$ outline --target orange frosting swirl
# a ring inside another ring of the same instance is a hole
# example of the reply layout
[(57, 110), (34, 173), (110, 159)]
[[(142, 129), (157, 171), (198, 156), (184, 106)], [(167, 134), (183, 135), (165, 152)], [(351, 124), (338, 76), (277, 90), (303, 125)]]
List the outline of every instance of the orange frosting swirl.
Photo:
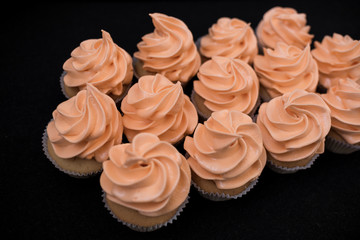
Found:
[(138, 82), (131, 87), (127, 95), (123, 100), (121, 105), (121, 109), (124, 114), (124, 132), (130, 142), (135, 135), (142, 132), (152, 133), (156, 135), (162, 140), (167, 141), (171, 143), (175, 143), (182, 139), (186, 134), (191, 134), (194, 130), (198, 121), (196, 109), (190, 101), (189, 97), (184, 94), (180, 82), (173, 83), (164, 76), (159, 74), (154, 75), (149, 75), (141, 77)]
[(199, 81), (194, 81), (194, 91), (204, 99), (204, 105), (212, 111), (218, 111), (223, 109), (236, 110), (249, 114), (253, 109), (256, 104), (258, 99), (259, 83), (255, 72), (247, 63), (241, 60), (215, 56), (210, 60), (201, 65), (198, 75)]
[(263, 146), (261, 133), (259, 128), (252, 120), (249, 116), (238, 111), (221, 110), (223, 111), (213, 112), (210, 118), (202, 124), (199, 123), (194, 133), (194, 138), (186, 137), (184, 147), (189, 154), (188, 162), (192, 170), (201, 178), (214, 181), (218, 189), (232, 189), (240, 187), (255, 179), (261, 174), (266, 162), (266, 152)]
[(102, 92), (108, 94), (112, 94), (117, 96), (123, 94), (123, 86), (131, 83), (133, 76), (132, 58), (126, 51), (115, 44), (108, 32), (102, 30), (102, 39), (91, 39), (83, 41), (80, 46), (73, 50), (69, 59), (64, 63), (63, 68), (66, 72), (64, 79), (65, 86), (73, 87), (77, 87), (81, 90), (85, 89), (87, 83), (91, 83)]
[(206, 57), (210, 58), (214, 56), (220, 56), (232, 58), (238, 58), (248, 63), (252, 63), (255, 56), (258, 52), (257, 44), (257, 40), (253, 30), (248, 23), (236, 18), (231, 18), (223, 17), (218, 19), (217, 23), (212, 25), (209, 29), (209, 34), (201, 38), (200, 49), (200, 53)]
[(326, 94), (321, 94), (322, 97), (329, 107), (331, 111), (331, 124), (332, 130), (339, 134), (345, 141), (351, 144), (360, 144), (360, 85), (350, 79), (340, 79), (334, 83), (333, 83), (332, 87), (329, 88)]
[(111, 148), (109, 154), (110, 160), (103, 162), (103, 172), (100, 178), (100, 183), (102, 188), (106, 193), (106, 197), (111, 201), (126, 207), (133, 209), (146, 216), (159, 216), (175, 210), (184, 202), (188, 195), (191, 182), (190, 168), (184, 157), (168, 142), (161, 141), (155, 135), (147, 133), (142, 133), (137, 135), (132, 143), (117, 145)]
[(330, 129), (331, 125), (330, 110), (320, 96), (314, 93), (309, 93), (303, 90), (298, 89), (293, 91), (272, 99), (271, 101), (263, 103), (260, 107), (257, 119), (257, 123), (262, 133), (265, 147), (270, 155), (275, 159), (279, 161), (290, 162), (304, 159), (313, 155), (324, 151), (324, 140)]
[(193, 37), (191, 32), (185, 24), (179, 19), (158, 13), (150, 14), (155, 28), (154, 32), (144, 35), (141, 42), (137, 46), (139, 51), (134, 53), (134, 57), (141, 60), (143, 63), (143, 68), (150, 72), (162, 74), (172, 81), (177, 81), (186, 82), (196, 74), (200, 65), (200, 56), (193, 41)]
[(57, 156), (64, 158), (81, 157), (79, 158), (90, 159), (94, 158), (99, 162), (104, 162), (108, 157), (108, 151), (113, 145), (121, 143), (123, 130), (122, 119), (120, 112), (118, 111), (114, 102), (110, 97), (102, 93), (96, 88), (90, 84), (87, 84), (87, 88), (81, 91), (75, 96), (58, 105), (56, 109), (53, 113), (53, 119), (47, 127), (47, 134)]
[(314, 44), (315, 48), (312, 50), (312, 54), (317, 62), (319, 69), (320, 74), (319, 78), (320, 84), (326, 88), (330, 88), (333, 81), (337, 78), (349, 78), (355, 81), (360, 84), (360, 40), (354, 40), (348, 35), (343, 36), (339, 34), (334, 33), (332, 39), (329, 35), (324, 37), (321, 43), (316, 41)]
[(306, 14), (303, 13), (299, 14), (296, 10), (292, 8), (274, 7), (266, 12), (263, 18), (260, 22), (256, 30), (257, 37), (259, 42), (263, 47), (270, 48), (275, 48), (277, 42), (283, 42), (289, 45), (293, 45), (299, 48), (303, 48), (312, 41), (313, 35), (309, 34), (310, 26), (306, 26)]
[(310, 46), (308, 45), (303, 49), (288, 45), (278, 41), (274, 50), (270, 49), (264, 49), (264, 56), (260, 55), (256, 56), (254, 63), (255, 70), (259, 77), (259, 81), (271, 98), (277, 97), (287, 92), (290, 92), (296, 89), (302, 89), (311, 92), (315, 92), (318, 82), (318, 68), (316, 62), (313, 58), (310, 51)]

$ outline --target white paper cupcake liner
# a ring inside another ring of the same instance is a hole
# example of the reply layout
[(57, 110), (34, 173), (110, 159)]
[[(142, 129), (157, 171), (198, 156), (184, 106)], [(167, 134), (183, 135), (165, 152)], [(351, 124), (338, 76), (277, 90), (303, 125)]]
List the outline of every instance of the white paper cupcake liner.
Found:
[(269, 160), (268, 162), (267, 160), (267, 166), (272, 170), (275, 172), (282, 174), (289, 174), (294, 173), (300, 170), (304, 170), (310, 168), (318, 157), (319, 157), (319, 154), (317, 154), (313, 156), (313, 157), (309, 162), (309, 163), (304, 166), (299, 166), (291, 168), (280, 166), (277, 165)]
[(240, 198), (241, 197), (248, 193), (257, 183), (258, 182), (258, 178), (257, 178), (251, 182), (249, 186), (240, 193), (236, 195), (231, 195), (223, 193), (211, 193), (207, 192), (202, 189), (193, 181), (192, 180), (192, 185), (196, 188), (201, 196), (212, 201), (223, 201)]
[(68, 73), (65, 71), (63, 71), (60, 77), (60, 84), (61, 90), (64, 96), (68, 99), (70, 98), (66, 92), (65, 89), (64, 80), (64, 76)]
[(350, 154), (352, 153), (360, 150), (360, 145), (353, 145), (346, 142), (340, 141), (328, 135), (326, 138), (325, 145), (326, 149), (334, 153), (341, 154)]
[(106, 199), (106, 194), (103, 190), (102, 196), (102, 200), (106, 209), (109, 211), (113, 218), (114, 218), (119, 222), (133, 230), (140, 232), (149, 232), (154, 231), (160, 228), (168, 225), (173, 223), (173, 221), (177, 220), (177, 218), (183, 210), (188, 202), (190, 197), (188, 195), (184, 202), (180, 205), (177, 211), (172, 218), (165, 222), (160, 224), (157, 224), (153, 226), (146, 227), (133, 224), (125, 222), (118, 218), (112, 211), (108, 205)]
[(45, 155), (56, 168), (62, 172), (67, 174), (72, 177), (77, 178), (87, 178), (96, 175), (102, 171), (102, 169), (101, 169), (98, 171), (93, 172), (89, 173), (80, 173), (67, 170), (64, 169), (59, 166), (56, 162), (50, 155), (48, 151), (48, 147), (47, 144), (48, 140), (48, 136), (46, 128), (45, 129), (42, 138), (42, 145), (43, 151)]

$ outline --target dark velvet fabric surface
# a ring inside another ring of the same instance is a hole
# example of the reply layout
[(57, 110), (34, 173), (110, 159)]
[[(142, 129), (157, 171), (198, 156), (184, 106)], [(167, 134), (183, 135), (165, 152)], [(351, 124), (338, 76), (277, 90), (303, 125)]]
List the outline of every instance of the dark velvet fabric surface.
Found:
[(255, 28), (265, 12), (276, 5), (292, 7), (306, 14), (310, 32), (315, 35), (314, 40), (321, 41), (323, 37), (334, 33), (347, 34), (354, 39), (360, 39), (359, 8), (355, 1), (237, 1), (177, 2), (173, 1), (157, 2), (134, 2), (86, 3), (82, 2), (55, 4), (18, 3), (2, 9), (1, 92), (1, 176), (1, 226), (3, 235), (19, 239), (178, 239), (358, 239), (360, 226), (360, 151), (349, 155), (339, 155), (327, 151), (318, 158), (310, 169), (293, 174), (283, 175), (275, 173), (266, 167), (257, 184), (248, 194), (239, 199), (222, 202), (212, 202), (201, 197), (195, 189), (191, 188), (189, 203), (175, 222), (155, 232), (145, 233), (134, 232), (116, 221), (103, 206), (99, 176), (87, 179), (78, 179), (70, 177), (56, 169), (42, 152), (41, 137), (53, 111), (65, 98), (61, 92), (59, 82), (63, 64), (70, 56), (71, 51), (79, 45), (81, 41), (92, 38), (101, 38), (101, 28), (110, 33), (115, 43), (132, 55), (137, 50), (136, 45), (144, 34), (154, 31), (149, 13), (159, 12), (182, 19), (192, 32), (195, 39), (207, 33), (209, 27), (221, 17), (236, 17), (248, 22)]

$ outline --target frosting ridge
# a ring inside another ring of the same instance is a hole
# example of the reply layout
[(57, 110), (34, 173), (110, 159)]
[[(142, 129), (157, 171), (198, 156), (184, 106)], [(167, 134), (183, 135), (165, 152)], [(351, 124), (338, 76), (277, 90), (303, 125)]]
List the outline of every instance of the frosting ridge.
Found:
[(123, 94), (123, 86), (131, 83), (133, 75), (132, 59), (128, 53), (114, 43), (109, 33), (103, 30), (102, 31), (102, 38), (98, 39), (92, 39), (86, 40), (80, 43), (80, 46), (73, 50), (69, 59), (64, 63), (63, 68), (66, 72), (64, 79), (65, 86), (73, 87), (77, 87), (81, 90), (86, 89), (86, 83), (90, 83), (104, 93), (108, 94), (112, 94), (117, 96)]
[(213, 112), (210, 118), (203, 124), (199, 123), (194, 133), (193, 137), (186, 137), (184, 147), (190, 156), (188, 162), (192, 170), (201, 178), (214, 181), (218, 189), (232, 189), (237, 188), (253, 180), (259, 176), (266, 163), (266, 153), (263, 146), (261, 133), (257, 125), (253, 123), (250, 117), (238, 111), (223, 110), (221, 111)]
[(110, 149), (109, 156), (109, 160), (103, 163), (103, 172), (100, 179), (101, 186), (106, 193), (106, 197), (110, 200), (123, 206), (133, 209), (146, 216), (157, 216), (165, 214), (174, 210), (180, 206), (185, 200), (189, 192), (191, 181), (190, 169), (184, 157), (169, 143), (164, 141), (160, 141), (158, 137), (152, 134), (146, 133), (140, 133), (134, 139), (132, 143), (123, 144), (114, 146)]
[(175, 143), (182, 139), (186, 134), (191, 134), (194, 130), (198, 121), (196, 109), (190, 101), (189, 97), (184, 94), (180, 82), (173, 83), (164, 76), (159, 74), (154, 75), (149, 75), (141, 77), (138, 82), (131, 87), (127, 95), (123, 100), (121, 105), (121, 109), (124, 114), (124, 132), (130, 142), (137, 133), (142, 132), (152, 133), (156, 135), (162, 140), (167, 141), (171, 143)]
[(311, 92), (315, 92), (318, 82), (318, 76), (319, 78), (317, 63), (313, 58), (310, 51), (310, 46), (308, 45), (303, 49), (293, 46), (288, 45), (282, 42), (278, 42), (274, 49), (264, 49), (264, 56), (260, 55), (255, 56), (254, 65), (255, 70), (258, 75), (260, 83), (264, 87), (271, 98), (277, 97), (287, 92), (291, 92), (295, 89), (302, 89)]
[(292, 8), (274, 7), (265, 13), (256, 30), (256, 34), (258, 38), (259, 43), (264, 47), (269, 48), (275, 48), (276, 42), (283, 42), (289, 45), (293, 45), (299, 48), (303, 48), (312, 41), (313, 35), (309, 34), (310, 26), (306, 26), (306, 14), (302, 13), (297, 13), (297, 11)]
[(262, 133), (265, 148), (272, 157), (277, 160), (287, 162), (301, 160), (314, 155), (316, 153), (322, 153), (324, 150), (324, 140), (330, 129), (331, 123), (330, 114), (330, 110), (326, 104), (318, 94), (306, 92), (305, 90), (296, 89), (281, 96), (274, 98), (268, 102), (263, 103), (260, 107), (257, 119), (257, 123)]
[(313, 51), (312, 49), (312, 54), (317, 62), (319, 69), (320, 74), (319, 78), (320, 84), (326, 88), (330, 88), (333, 80), (334, 82), (336, 78), (349, 78), (355, 81), (360, 84), (360, 40), (354, 40), (348, 35), (343, 36), (334, 32), (333, 37), (327, 36), (324, 37), (321, 43), (316, 41), (315, 40), (314, 47)]
[(234, 59), (216, 56), (202, 64), (197, 75), (199, 80), (194, 81), (194, 91), (204, 99), (204, 105), (212, 111), (218, 111), (223, 109), (236, 110), (249, 114), (253, 109), (257, 102), (258, 98), (259, 84), (258, 79), (253, 69), (245, 62), (239, 59)]
[(331, 124), (332, 130), (339, 134), (345, 141), (351, 144), (359, 144), (360, 142), (360, 85), (350, 79), (338, 79), (328, 90), (326, 94), (321, 94), (322, 97), (329, 107), (331, 111)]
[(98, 162), (102, 162), (106, 160), (108, 156), (108, 152), (111, 146), (121, 143), (123, 130), (122, 119), (120, 112), (118, 111), (114, 102), (110, 97), (102, 93), (96, 88), (90, 84), (87, 84), (87, 88), (81, 91), (75, 96), (58, 105), (56, 109), (53, 113), (53, 120), (48, 124), (47, 129), (48, 136), (56, 154), (62, 158), (70, 158), (78, 156), (79, 158), (90, 159), (95, 158)]
[(220, 56), (232, 58), (238, 58), (248, 63), (252, 63), (255, 56), (258, 52), (257, 44), (257, 40), (253, 30), (252, 29), (249, 24), (239, 19), (235, 18), (222, 17), (218, 19), (217, 23), (213, 24), (209, 30), (207, 35), (201, 38), (200, 49), (200, 53), (206, 57), (210, 58), (214, 56)]
[(185, 23), (175, 17), (171, 17), (164, 14), (155, 13), (150, 14), (155, 28), (154, 32), (144, 35), (141, 42), (137, 44), (139, 51), (134, 53), (134, 57), (142, 61), (143, 63), (143, 68), (149, 72), (162, 74), (172, 81), (177, 81), (186, 82), (195, 75), (200, 65), (200, 56), (193, 41), (193, 37), (191, 32), (188, 28)]

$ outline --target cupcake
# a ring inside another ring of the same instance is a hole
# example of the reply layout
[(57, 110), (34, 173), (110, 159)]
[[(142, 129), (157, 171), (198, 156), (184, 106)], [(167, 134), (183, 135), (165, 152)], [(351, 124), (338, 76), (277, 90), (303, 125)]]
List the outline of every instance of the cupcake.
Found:
[(92, 39), (81, 42), (80, 46), (73, 50), (69, 59), (64, 63), (63, 67), (64, 71), (61, 77), (61, 84), (64, 95), (69, 98), (75, 96), (78, 92), (87, 88), (87, 83), (90, 83), (97, 88), (103, 93), (107, 94), (116, 101), (120, 101), (126, 93), (131, 84), (133, 73), (132, 61), (131, 57), (126, 51), (115, 44), (108, 32), (102, 30), (102, 39)]
[(72, 176), (79, 177), (89, 176), (98, 173), (102, 168), (102, 162), (108, 159), (108, 151), (113, 145), (120, 144), (122, 140), (123, 127), (121, 114), (117, 109), (114, 101), (107, 95), (103, 93), (91, 84), (87, 84), (86, 89), (79, 91), (77, 95), (59, 104), (53, 114), (53, 118), (48, 124), (43, 137), (43, 148), (45, 153), (51, 162), (60, 170)]
[(155, 28), (154, 32), (144, 35), (141, 42), (136, 45), (139, 51), (134, 53), (134, 62), (135, 76), (138, 78), (145, 75), (153, 75), (159, 73), (167, 77), (169, 80), (174, 82), (179, 81), (184, 85), (196, 74), (200, 65), (200, 56), (196, 48), (191, 31), (187, 27), (184, 22), (174, 17), (172, 17), (159, 13), (150, 14)]
[(137, 231), (152, 231), (171, 223), (177, 218), (187, 202), (191, 181), (191, 174), (189, 166), (185, 158), (170, 143), (160, 140), (156, 135), (148, 133), (140, 133), (134, 138), (132, 143), (127, 143), (114, 146), (109, 150), (109, 159), (103, 163), (103, 171), (100, 178), (100, 184), (104, 193), (103, 198), (106, 206), (113, 216), (125, 225)]
[(324, 37), (321, 43), (316, 41), (314, 44), (314, 49), (312, 50), (312, 54), (318, 65), (320, 74), (319, 75), (319, 84), (322, 89), (327, 89), (331, 87), (333, 81), (336, 81), (337, 78), (349, 78), (355, 81), (360, 84), (360, 40), (354, 40), (348, 35), (343, 36), (339, 34), (334, 33), (333, 37), (327, 36)]
[(255, 72), (247, 63), (239, 59), (234, 59), (216, 56), (202, 64), (197, 75), (199, 80), (194, 81), (194, 87), (192, 95), (192, 100), (201, 118), (205, 120), (210, 117), (212, 112), (222, 110), (224, 109), (240, 111), (251, 116), (254, 114), (259, 102), (258, 94), (259, 90), (259, 83)]
[(327, 149), (333, 152), (343, 154), (348, 154), (360, 150), (360, 85), (350, 79), (339, 79), (335, 82), (332, 82), (332, 87), (329, 88), (326, 94), (322, 94), (321, 96), (331, 110), (331, 129), (327, 137), (326, 144)]
[(303, 50), (295, 46), (288, 45), (282, 42), (278, 42), (275, 47), (274, 50), (269, 48), (264, 50), (264, 55), (256, 55), (254, 62), (254, 67), (260, 82), (260, 95), (263, 101), (268, 101), (273, 98), (283, 95), (285, 93), (290, 92), (296, 89), (302, 89), (311, 92), (315, 92), (318, 82), (318, 68), (316, 62), (313, 58), (310, 51), (310, 47), (308, 44)]
[(204, 62), (208, 60), (214, 56), (219, 56), (239, 59), (244, 61), (250, 64), (252, 64), (254, 58), (258, 52), (257, 44), (257, 40), (253, 30), (250, 26), (250, 24), (243, 21), (239, 19), (235, 18), (222, 17), (218, 19), (217, 23), (213, 24), (209, 30), (207, 35), (201, 38), (200, 42), (200, 46), (199, 50), (202, 57), (202, 61)]
[(178, 144), (187, 134), (192, 134), (198, 122), (196, 110), (189, 98), (184, 94), (180, 82), (174, 83), (169, 80), (164, 76), (160, 74), (150, 75), (141, 77), (136, 84), (133, 85), (121, 103), (121, 110), (123, 113), (124, 132), (130, 143), (137, 134), (143, 132), (155, 134), (160, 140), (169, 142), (172, 144)]
[(258, 25), (256, 30), (256, 34), (258, 39), (260, 49), (264, 48), (275, 48), (277, 42), (283, 42), (289, 45), (293, 45), (299, 48), (303, 49), (306, 45), (311, 44), (312, 39), (313, 35), (309, 34), (310, 26), (307, 26), (306, 14), (302, 13), (298, 13), (295, 9), (291, 8), (275, 7), (266, 12)]
[(203, 124), (199, 123), (194, 133), (193, 137), (186, 137), (184, 144), (184, 148), (189, 155), (188, 160), (192, 173), (192, 180), (194, 185), (205, 198), (217, 201), (233, 199), (240, 197), (249, 191), (256, 183), (266, 163), (266, 152), (263, 146), (261, 133), (259, 128), (248, 115), (234, 110), (220, 110), (212, 113), (211, 117)]
[(261, 130), (265, 147), (267, 151), (267, 157), (269, 165), (273, 170), (282, 173), (291, 173), (303, 169), (309, 168), (317, 157), (324, 152), (325, 138), (329, 131), (331, 126), (330, 110), (326, 104), (318, 94), (314, 93), (310, 93), (304, 90), (297, 89), (281, 96), (273, 98), (271, 101), (263, 103), (259, 109), (259, 113), (257, 117), (257, 123)]

